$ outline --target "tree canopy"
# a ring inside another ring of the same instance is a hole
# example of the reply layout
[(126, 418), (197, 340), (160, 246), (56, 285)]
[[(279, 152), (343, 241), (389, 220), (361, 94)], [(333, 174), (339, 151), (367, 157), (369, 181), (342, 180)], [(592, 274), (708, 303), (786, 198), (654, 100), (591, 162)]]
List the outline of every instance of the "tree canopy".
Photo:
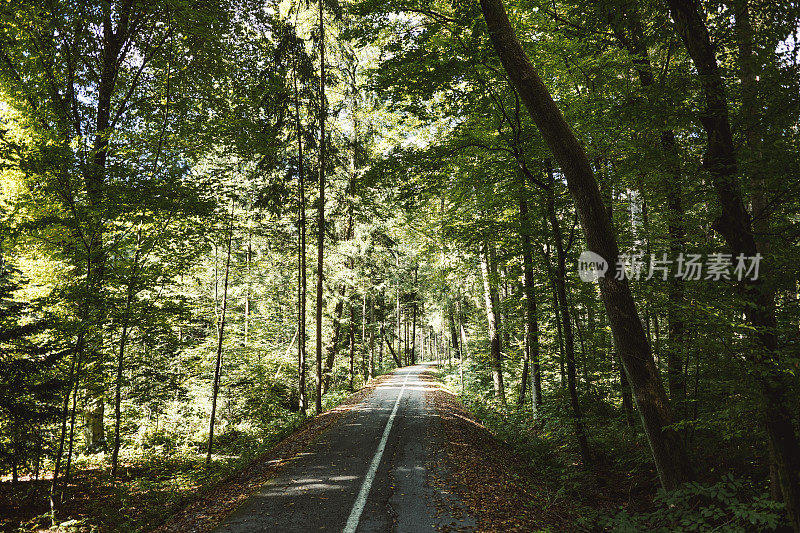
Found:
[[(577, 500), (589, 528), (631, 530), (800, 529), (800, 357), (800, 157), (800, 5), (793, 1), (559, 0), (249, 2), (21, 0), (0, 5), (0, 471), (1, 525), (56, 526), (73, 518), (106, 531), (144, 531), (182, 507), (197, 488), (212, 486), (297, 427), (387, 371), (423, 361), (438, 361), (440, 376), (486, 426), (543, 469), (557, 470), (559, 492)], [(88, 509), (80, 496), (112, 486), (120, 504)], [(127, 512), (138, 483), (149, 483), (145, 498), (166, 506)], [(627, 480), (603, 503), (589, 496), (604, 478)], [(606, 266), (601, 278), (585, 270), (589, 258)]]

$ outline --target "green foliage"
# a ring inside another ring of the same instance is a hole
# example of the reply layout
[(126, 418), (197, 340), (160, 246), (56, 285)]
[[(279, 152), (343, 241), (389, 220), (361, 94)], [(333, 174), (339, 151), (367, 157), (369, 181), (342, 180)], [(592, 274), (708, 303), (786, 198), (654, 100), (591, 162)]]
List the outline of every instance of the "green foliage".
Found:
[(752, 486), (731, 474), (727, 474), (719, 481), (712, 484), (690, 483), (677, 490), (668, 492), (661, 491), (655, 498), (656, 510), (645, 513), (630, 513), (624, 510), (613, 516), (602, 519), (600, 523), (609, 530), (622, 533), (643, 531), (666, 532), (714, 531), (731, 532), (754, 532), (775, 531), (786, 526), (783, 505), (770, 499), (767, 495), (755, 494)]
[[(107, 467), (119, 396), (122, 469), (127, 477), (120, 508), (100, 510), (105, 522), (132, 531), (154, 518), (123, 516), (139, 490), (178, 504), (301, 423), (297, 343), (306, 345), (308, 373), (317, 332), (333, 362), (323, 407), (333, 407), (366, 381), (370, 356), (378, 375), (394, 366), (388, 343), (404, 364), (411, 352), (458, 362), (456, 344), (464, 355), (464, 401), (483, 423), (557, 482), (557, 498), (600, 499), (590, 472), (578, 468), (566, 378), (564, 318), (555, 302), (555, 229), (547, 207), (550, 200), (565, 245), (567, 306), (575, 346), (577, 393), (599, 470), (622, 478), (641, 504), (654, 493), (650, 454), (634, 407), (627, 413), (618, 357), (597, 286), (579, 282), (572, 267), (586, 243), (560, 169), (544, 184), (549, 153), (492, 49), (478, 2), (324, 0), (329, 86), (320, 94), (317, 6), (301, 2), (110, 2), (21, 0), (0, 5), (0, 475), (44, 473), (71, 454), (87, 473)], [(678, 244), (682, 252), (713, 253), (724, 248), (714, 229), (718, 208), (704, 163), (705, 139), (696, 117), (704, 99), (697, 76), (662, 4), (652, 2), (504, 1), (525, 50), (587, 151), (622, 251), (660, 255)], [(677, 354), (686, 390), (673, 393), (671, 408), (703, 482), (658, 498), (658, 511), (607, 518), (609, 528), (771, 528), (781, 521), (782, 512), (739, 479), (767, 479), (758, 373), (748, 358), (758, 347), (733, 282), (686, 282), (678, 299), (669, 283), (656, 277), (629, 283), (662, 377), (668, 375), (669, 355)], [(764, 286), (774, 293), (778, 350), (774, 371), (786, 382), (786, 399), (798, 421), (798, 214), (800, 210), (798, 4), (751, 3), (756, 94), (745, 94), (735, 3), (702, 3), (724, 77), (745, 203), (752, 212), (762, 194), (766, 211), (752, 214), (768, 258)], [(530, 237), (544, 405), (515, 407), (525, 358), (527, 297), (524, 282), (522, 232)], [(485, 301), (478, 257), (482, 245), (497, 251), (490, 282), (497, 288), (507, 406), (495, 399), (489, 362)], [(304, 171), (308, 289), (323, 276), (322, 331), (318, 332), (307, 304), (305, 338), (298, 341), (299, 179)], [(320, 100), (328, 108), (326, 227), (317, 227)], [(210, 401), (218, 345), (222, 362), (212, 469), (198, 474), (209, 433)], [(84, 426), (92, 407), (104, 406), (99, 444)], [(70, 393), (74, 393), (76, 426), (63, 432), (68, 449), (58, 457), (62, 423), (72, 420)], [(326, 246), (322, 271), (317, 271), (312, 246), (321, 234)], [(660, 140), (666, 132), (674, 135), (674, 161)], [(745, 109), (748, 96), (758, 101), (756, 123)], [(678, 214), (685, 232), (679, 240), (670, 229)], [(446, 376), (453, 390), (461, 390), (460, 375)], [(108, 105), (109, 124), (100, 126), (101, 107)], [(306, 400), (313, 400), (313, 379), (306, 379)], [(671, 204), (677, 189), (682, 202), (679, 214)], [(645, 66), (654, 83), (642, 83)], [(685, 335), (675, 340), (678, 321)]]
[(58, 372), (64, 354), (48, 334), (52, 323), (45, 318), (38, 307), (14, 300), (16, 293), (24, 287), (25, 281), (20, 279), (20, 272), (6, 263), (0, 254), (0, 471), (12, 471), (15, 478), (21, 473), (40, 469), (49, 427), (57, 418), (58, 413), (56, 405), (63, 387), (63, 378)]

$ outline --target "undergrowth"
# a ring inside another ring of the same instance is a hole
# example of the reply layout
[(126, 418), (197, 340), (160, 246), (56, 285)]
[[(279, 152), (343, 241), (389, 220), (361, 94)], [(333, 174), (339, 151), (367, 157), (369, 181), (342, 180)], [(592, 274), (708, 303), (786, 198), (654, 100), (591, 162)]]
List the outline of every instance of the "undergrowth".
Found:
[[(457, 367), (440, 369), (439, 377), (477, 419), (499, 439), (507, 443), (530, 464), (535, 475), (557, 485), (557, 496), (568, 501), (581, 517), (575, 527), (586, 531), (641, 532), (757, 532), (784, 531), (787, 526), (783, 504), (771, 500), (762, 488), (747, 478), (728, 472), (716, 480), (710, 471), (699, 481), (688, 483), (669, 493), (659, 489), (647, 442), (641, 430), (627, 425), (621, 409), (610, 401), (583, 401), (588, 408), (585, 414), (594, 463), (588, 467), (580, 463), (567, 396), (564, 390), (549, 390), (546, 403), (535, 408), (530, 403), (530, 396), (522, 407), (515, 403), (515, 394), (507, 389), (508, 401), (505, 407), (495, 400), (489, 370), (479, 363), (465, 360), (463, 387)], [(536, 479), (527, 481), (535, 486)], [(602, 396), (602, 390), (593, 393)]]
[[(215, 440), (211, 464), (205, 465), (205, 435), (199, 434), (191, 438), (162, 429), (149, 431), (128, 442), (121, 450), (119, 477), (111, 479), (107, 453), (77, 455), (74, 464), (72, 484), (68, 490), (65, 506), (58, 517), (58, 526), (50, 530), (62, 533), (142, 532), (150, 530), (187, 505), (237, 473), (299, 427), (305, 420), (299, 413), (286, 410), (274, 410), (268, 420), (256, 426), (228, 426)], [(0, 532), (30, 533), (48, 528), (51, 524), (48, 505), (49, 480), (21, 482), (16, 488), (7, 483), (0, 484), (0, 516)], [(323, 409), (327, 410), (342, 404), (353, 391), (336, 389), (328, 392), (323, 399)]]

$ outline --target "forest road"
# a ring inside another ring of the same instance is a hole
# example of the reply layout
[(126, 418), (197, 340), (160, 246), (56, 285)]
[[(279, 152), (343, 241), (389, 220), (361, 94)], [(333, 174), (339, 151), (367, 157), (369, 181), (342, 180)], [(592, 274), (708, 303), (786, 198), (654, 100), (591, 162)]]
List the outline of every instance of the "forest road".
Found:
[(365, 399), (342, 417), (316, 440), (281, 469), (278, 474), (233, 512), (215, 529), (215, 533), (336, 531), (351, 532), (379, 532), (474, 531), (476, 526), (466, 507), (451, 490), (452, 485), (445, 458), (446, 453), (439, 420), (434, 407), (427, 404), (425, 393), (437, 384), (422, 376), (430, 364), (422, 364), (397, 370)]

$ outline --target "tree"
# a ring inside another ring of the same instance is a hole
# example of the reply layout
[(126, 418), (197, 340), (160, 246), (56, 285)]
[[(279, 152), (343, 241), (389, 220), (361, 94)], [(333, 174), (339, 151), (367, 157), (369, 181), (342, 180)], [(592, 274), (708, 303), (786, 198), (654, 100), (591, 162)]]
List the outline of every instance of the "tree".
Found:
[[(46, 427), (58, 419), (58, 406), (59, 394), (63, 394), (64, 380), (53, 370), (61, 367), (68, 352), (53, 342), (40, 342), (42, 335), (55, 325), (52, 320), (42, 318), (40, 309), (13, 299), (14, 293), (23, 287), (25, 280), (20, 278), (20, 272), (7, 262), (3, 254), (3, 244), (0, 240), (0, 385), (0, 428), (3, 436), (0, 440), (0, 461), (5, 471), (11, 470), (11, 479), (13, 486), (19, 482), (20, 472), (27, 465), (32, 466), (38, 480), (44, 452), (43, 440)], [(0, 229), (5, 229), (1, 219)]]
[(494, 253), (489, 245), (483, 245), (479, 252), (481, 271), (484, 289), (484, 298), (488, 327), (488, 333), (490, 345), (490, 362), (495, 396), (501, 403), (505, 404), (505, 391), (503, 382), (502, 359), (498, 305), (498, 299), (496, 285), (496, 275)]
[(566, 251), (564, 245), (562, 233), (555, 208), (556, 181), (549, 160), (545, 164), (548, 177), (548, 186), (546, 202), (547, 216), (551, 229), (556, 250), (556, 265), (554, 278), (556, 286), (556, 292), (560, 314), (565, 350), (567, 384), (574, 421), (576, 436), (579, 446), (582, 460), (585, 465), (591, 464), (592, 458), (587, 436), (585, 423), (577, 392), (574, 338), (570, 308), (567, 298), (567, 292)]
[[(618, 256), (617, 245), (604, 209), (594, 174), (585, 152), (561, 114), (518, 41), (501, 0), (482, 0), (481, 5), (492, 42), (507, 73), (565, 176), (576, 206), (589, 249), (603, 257), (609, 265), (616, 265)], [(626, 280), (607, 276), (599, 280), (601, 292), (614, 336), (615, 344), (634, 392), (637, 404), (648, 438), (662, 485), (666, 489), (673, 489), (690, 477), (689, 461), (679, 435), (671, 428), (672, 414)]]
[(208, 441), (206, 455), (206, 465), (210, 464), (213, 444), (215, 419), (219, 392), (220, 377), (222, 369), (222, 360), (224, 333), (226, 321), (226, 317), (228, 302), (228, 284), (230, 271), (231, 251), (231, 247), (233, 235), (233, 225), (232, 216), (232, 212), (228, 222), (226, 254), (222, 298), (221, 309), (217, 318), (217, 344), (212, 389), (212, 402), (209, 427)]
[(326, 147), (325, 134), (326, 106), (325, 93), (326, 81), (325, 58), (325, 32), (323, 0), (319, 0), (319, 31), (320, 65), (319, 125), (320, 129), (319, 156), (319, 190), (317, 228), (317, 273), (316, 318), (316, 387), (315, 408), (317, 414), (321, 413), (322, 406), (321, 401), (323, 390), (322, 355), (323, 348), (322, 343), (323, 288), (324, 247), (325, 225), (325, 151)]
[[(721, 211), (713, 226), (724, 238), (734, 257), (755, 257), (759, 250), (752, 230), (751, 217), (745, 207), (737, 174), (737, 162), (729, 120), (727, 99), (708, 31), (701, 17), (698, 5), (692, 1), (670, 0), (669, 5), (676, 27), (697, 69), (703, 89), (705, 101), (702, 123), (707, 136), (708, 151), (704, 162), (712, 179)], [(791, 402), (787, 396), (786, 376), (780, 368), (777, 345), (774, 297), (763, 276), (756, 281), (746, 280), (740, 287), (745, 304), (745, 315), (755, 330), (760, 349), (751, 355), (761, 393), (765, 400), (764, 417), (771, 448), (775, 458), (784, 500), (794, 531), (800, 531), (800, 443), (794, 430)]]

